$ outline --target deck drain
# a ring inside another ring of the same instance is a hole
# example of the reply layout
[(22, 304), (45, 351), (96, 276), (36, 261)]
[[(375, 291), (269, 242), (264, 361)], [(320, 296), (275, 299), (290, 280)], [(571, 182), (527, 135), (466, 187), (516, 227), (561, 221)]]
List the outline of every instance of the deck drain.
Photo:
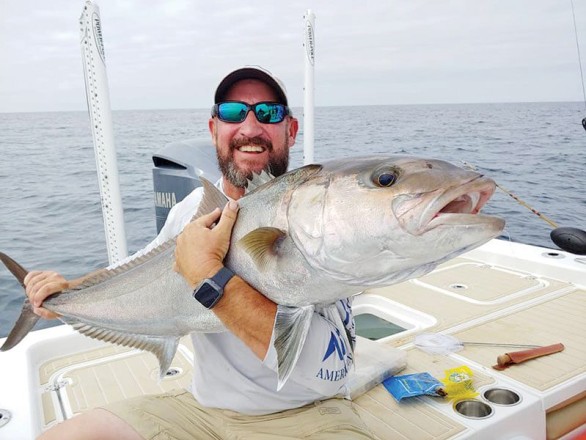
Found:
[(542, 256), (546, 258), (558, 259), (562, 259), (566, 257), (562, 254), (558, 252), (551, 251), (549, 252), (542, 253)]
[(464, 290), (468, 289), (468, 286), (464, 284), (459, 283), (456, 283), (449, 285), (449, 287), (454, 290)]
[(166, 379), (167, 378), (172, 377), (178, 375), (182, 372), (182, 370), (178, 368), (172, 367), (173, 368), (169, 368), (165, 374)]
[(0, 409), (0, 428), (7, 424), (10, 420), (11, 418), (11, 414), (9, 411), (4, 409)]

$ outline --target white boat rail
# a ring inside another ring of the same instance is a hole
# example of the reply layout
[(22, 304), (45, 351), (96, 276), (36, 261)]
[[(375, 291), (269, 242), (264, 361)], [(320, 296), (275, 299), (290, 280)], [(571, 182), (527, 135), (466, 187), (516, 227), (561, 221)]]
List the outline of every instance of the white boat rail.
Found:
[(109, 96), (109, 91), (99, 9), (96, 4), (87, 0), (79, 20), (81, 37), (80, 41), (86, 89), (87, 103), (94, 146), (106, 240), (109, 263), (112, 264), (127, 257), (127, 246), (119, 181), (111, 111)]
[(315, 16), (313, 12), (308, 9), (304, 17), (304, 47), (305, 51), (304, 63), (305, 67), (304, 74), (304, 126), (303, 130), (304, 142), (304, 165), (314, 163), (314, 84), (315, 50)]

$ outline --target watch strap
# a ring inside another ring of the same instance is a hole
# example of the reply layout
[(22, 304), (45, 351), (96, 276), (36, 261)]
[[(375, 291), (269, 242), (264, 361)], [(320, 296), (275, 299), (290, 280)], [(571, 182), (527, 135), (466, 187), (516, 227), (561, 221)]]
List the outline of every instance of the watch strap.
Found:
[(211, 279), (223, 290), (228, 281), (236, 274), (226, 267), (222, 267)]
[(193, 293), (193, 297), (205, 307), (211, 309), (220, 300), (223, 295), (224, 289), (225, 286), (234, 275), (234, 273), (229, 269), (223, 266), (213, 277), (204, 279), (196, 288)]

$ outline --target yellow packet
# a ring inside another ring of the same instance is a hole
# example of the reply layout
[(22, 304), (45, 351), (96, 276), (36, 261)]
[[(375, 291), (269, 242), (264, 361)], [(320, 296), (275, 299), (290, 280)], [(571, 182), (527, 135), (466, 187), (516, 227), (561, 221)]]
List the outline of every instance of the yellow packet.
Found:
[(445, 376), (441, 381), (444, 385), (444, 390), (447, 394), (447, 398), (450, 400), (459, 400), (473, 398), (480, 394), (475, 391), (472, 381), (473, 374), (471, 369), (466, 366), (462, 366), (451, 369), (445, 371)]

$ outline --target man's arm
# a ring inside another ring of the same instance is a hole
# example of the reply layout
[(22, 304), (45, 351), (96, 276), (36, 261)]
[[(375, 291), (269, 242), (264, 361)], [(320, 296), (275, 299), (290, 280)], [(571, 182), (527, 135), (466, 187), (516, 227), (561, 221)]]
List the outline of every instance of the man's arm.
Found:
[[(223, 261), (229, 249), (231, 233), (238, 214), (237, 202), (230, 201), (222, 212), (218, 209), (207, 215), (203, 216), (187, 225), (177, 239), (175, 269), (182, 274), (193, 288), (206, 278), (213, 277), (223, 266)], [(270, 344), (277, 309), (277, 305), (249, 285), (238, 276), (234, 276), (224, 288), (224, 294), (212, 310), (230, 331), (242, 340), (260, 359), (264, 359)], [(217, 222), (216, 226), (212, 227)]]
[[(314, 313), (309, 333), (297, 363), (297, 367), (290, 377), (298, 384), (326, 396), (337, 394), (347, 382), (347, 373), (353, 362), (353, 329), (354, 323), (349, 300), (342, 300), (328, 308), (329, 312)], [(225, 286), (223, 295), (216, 305), (211, 309), (231, 332), (241, 339), (270, 369), (277, 370), (277, 354), (271, 343), (278, 305), (250, 286), (241, 277), (235, 276)], [(213, 277), (223, 266), (223, 261), (228, 251), (233, 226), (236, 220), (238, 208), (236, 202), (230, 202), (221, 213), (219, 209), (188, 224), (177, 238), (175, 270), (182, 274), (193, 288), (206, 278)]]

